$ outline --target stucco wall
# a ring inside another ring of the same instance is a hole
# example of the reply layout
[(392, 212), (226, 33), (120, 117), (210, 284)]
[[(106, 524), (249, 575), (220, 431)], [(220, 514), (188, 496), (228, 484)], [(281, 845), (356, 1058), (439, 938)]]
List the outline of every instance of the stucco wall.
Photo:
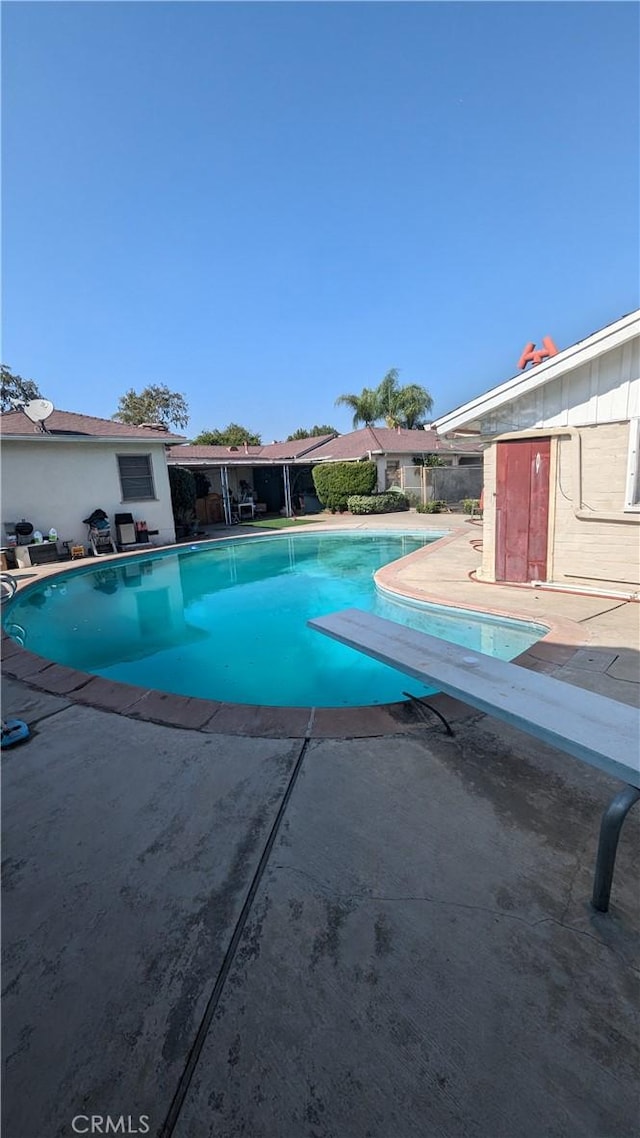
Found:
[[(548, 566), (547, 580), (568, 585), (609, 588), (613, 590), (635, 590), (640, 583), (640, 530), (638, 515), (624, 513), (629, 431), (629, 422), (621, 422), (581, 428), (579, 432), (579, 453), (577, 435), (552, 435), (551, 452)], [(484, 504), (483, 549), (481, 575), (485, 580), (495, 580), (495, 520), (496, 444), (492, 443), (484, 454)], [(598, 514), (615, 514), (619, 520), (599, 519)], [(576, 511), (582, 511), (587, 517), (576, 517)]]
[[(113, 522), (115, 512), (131, 512), (136, 520), (145, 520), (149, 529), (159, 531), (158, 536), (151, 539), (155, 545), (175, 541), (175, 534), (164, 445), (160, 443), (123, 441), (118, 443), (66, 442), (36, 438), (33, 442), (5, 438), (2, 443), (1, 467), (2, 543), (6, 535), (3, 523), (14, 523), (24, 517), (45, 534), (52, 527), (56, 528), (60, 540), (74, 540), (86, 544), (86, 528), (81, 521), (96, 508), (103, 508)], [(117, 454), (151, 454), (156, 501), (122, 502)]]
[(586, 513), (617, 513), (620, 518), (620, 522), (575, 517), (574, 506), (580, 507), (575, 438), (561, 437), (556, 440), (555, 521), (552, 532), (550, 574), (553, 580), (595, 586), (605, 585), (620, 588), (626, 585), (637, 587), (640, 583), (640, 528), (637, 515), (625, 515), (623, 509), (625, 499), (629, 426), (628, 422), (584, 428), (580, 431), (581, 453), (581, 506)]

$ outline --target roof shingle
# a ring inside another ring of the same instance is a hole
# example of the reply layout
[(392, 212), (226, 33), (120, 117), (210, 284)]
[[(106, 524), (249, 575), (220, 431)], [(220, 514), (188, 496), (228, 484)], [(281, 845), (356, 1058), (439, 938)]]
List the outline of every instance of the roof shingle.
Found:
[(445, 440), (431, 430), (413, 430), (366, 427), (340, 436), (319, 436), (290, 442), (232, 448), (224, 446), (188, 445), (173, 448), (168, 457), (169, 462), (174, 464), (207, 463), (241, 465), (307, 460), (311, 462), (323, 460), (361, 460), (370, 454), (481, 454), (481, 449), (475, 440)]
[(4, 436), (33, 437), (40, 437), (64, 435), (100, 438), (126, 438), (164, 441), (168, 443), (177, 443), (182, 441), (183, 437), (170, 432), (150, 427), (130, 425), (111, 420), (65, 411), (54, 410), (44, 423), (46, 428), (43, 433), (32, 420), (20, 410), (0, 414), (0, 431)]
[(246, 464), (254, 460), (258, 462), (281, 462), (298, 459), (325, 444), (333, 436), (325, 435), (257, 446), (244, 444), (234, 447), (215, 445), (186, 445), (175, 448), (169, 456), (169, 461), (175, 463), (187, 463), (191, 461), (217, 461), (224, 460), (232, 464)]
[(325, 444), (313, 453), (313, 460), (327, 459), (348, 461), (365, 458), (371, 453), (402, 454), (453, 454), (480, 453), (480, 449), (475, 441), (454, 440), (450, 441), (444, 440), (432, 430), (422, 430), (394, 429), (378, 426), (365, 428), (338, 437)]

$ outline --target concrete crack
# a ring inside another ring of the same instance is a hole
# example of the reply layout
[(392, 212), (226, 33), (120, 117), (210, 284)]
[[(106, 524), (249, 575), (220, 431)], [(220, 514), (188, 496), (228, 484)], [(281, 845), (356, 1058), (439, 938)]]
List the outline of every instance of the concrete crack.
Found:
[(253, 876), (221, 966), (212, 989), (166, 1117), (160, 1131), (159, 1138), (171, 1138), (174, 1132), (216, 1010), (218, 1006), (229, 974), (236, 957), (258, 890), (262, 882), (310, 742), (305, 739), (302, 744), (282, 796), (281, 801)]
[(583, 849), (577, 860), (569, 887), (569, 897), (560, 918), (554, 917), (545, 917), (534, 920), (504, 910), (425, 895), (382, 895), (367, 893), (338, 893), (332, 890), (329, 885), (308, 872), (292, 866), (276, 865), (272, 866), (272, 870), (290, 872), (305, 878), (312, 882), (323, 894), (337, 901), (343, 901), (395, 903), (413, 902), (479, 913), (499, 919), (514, 922), (533, 929), (546, 924), (552, 924), (576, 935), (590, 940), (610, 952), (626, 967), (636, 974), (640, 975), (640, 969), (605, 940), (583, 929), (564, 922), (572, 899), (572, 892), (581, 864)]
[(564, 924), (573, 900), (573, 890), (580, 870), (582, 866), (582, 859), (586, 850), (586, 842), (576, 856), (576, 862), (569, 883), (567, 898), (560, 920), (560, 924)]
[(74, 705), (68, 702), (63, 708), (59, 708), (53, 711), (41, 715), (36, 718), (29, 718), (29, 726), (37, 726), (41, 723), (63, 713)]

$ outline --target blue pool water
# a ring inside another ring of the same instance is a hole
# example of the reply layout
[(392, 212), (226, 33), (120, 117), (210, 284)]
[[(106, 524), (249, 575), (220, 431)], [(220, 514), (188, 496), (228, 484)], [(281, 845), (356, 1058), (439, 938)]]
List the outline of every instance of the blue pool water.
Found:
[(420, 696), (429, 690), (401, 673), (310, 630), (305, 623), (311, 617), (354, 606), (501, 659), (512, 659), (545, 633), (535, 624), (487, 618), (461, 611), (399, 603), (378, 593), (373, 582), (374, 571), (436, 539), (438, 535), (371, 532), (302, 534), (235, 539), (175, 552), (154, 554), (74, 572), (17, 595), (3, 621), (10, 635), (22, 636), (27, 648), (51, 660), (114, 680), (175, 693), (232, 702), (282, 706), (352, 706), (378, 704), (402, 699), (404, 690)]

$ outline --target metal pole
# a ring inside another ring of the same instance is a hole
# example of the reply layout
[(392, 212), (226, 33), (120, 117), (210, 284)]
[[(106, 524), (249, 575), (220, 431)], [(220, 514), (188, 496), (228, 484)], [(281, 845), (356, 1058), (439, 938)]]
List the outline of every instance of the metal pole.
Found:
[(283, 467), (284, 497), (285, 499), (284, 505), (286, 517), (292, 517), (293, 513), (291, 499), (289, 468), (286, 464)]
[(602, 817), (592, 898), (592, 907), (601, 912), (608, 911), (618, 843), (622, 826), (629, 811), (640, 798), (640, 789), (628, 785), (614, 798), (604, 812)]
[(231, 526), (232, 522), (232, 516), (228, 477), (228, 467), (224, 465), (221, 469), (221, 482), (225, 523), (227, 526)]

